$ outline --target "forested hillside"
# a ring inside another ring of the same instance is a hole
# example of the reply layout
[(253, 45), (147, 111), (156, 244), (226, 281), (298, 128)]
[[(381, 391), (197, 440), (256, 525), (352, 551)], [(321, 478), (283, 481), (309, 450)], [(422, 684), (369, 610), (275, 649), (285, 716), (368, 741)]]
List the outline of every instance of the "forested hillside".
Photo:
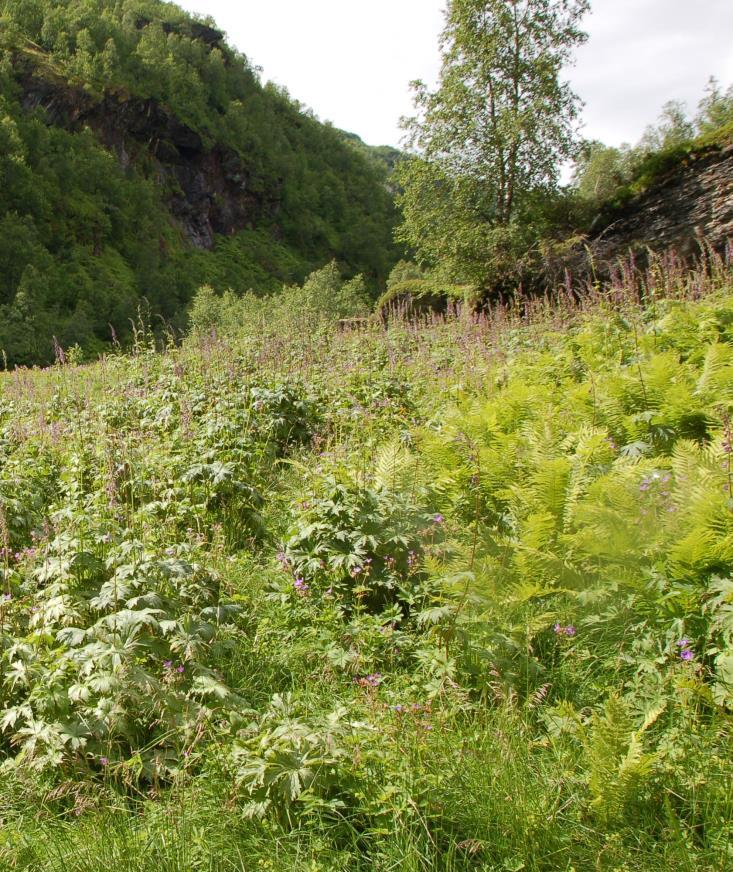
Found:
[(247, 58), (230, 48), (212, 22), (195, 20), (173, 4), (149, 0), (0, 0), (0, 344), (11, 365), (50, 361), (54, 335), (61, 347), (79, 344), (89, 351), (125, 334), (144, 297), (153, 312), (182, 325), (184, 306), (204, 280), (218, 290), (266, 292), (302, 278), (313, 269), (335, 258), (345, 275), (363, 274), (373, 289), (383, 282), (394, 260), (392, 199), (386, 185), (387, 167), (337, 130), (321, 123), (278, 88), (263, 86)]

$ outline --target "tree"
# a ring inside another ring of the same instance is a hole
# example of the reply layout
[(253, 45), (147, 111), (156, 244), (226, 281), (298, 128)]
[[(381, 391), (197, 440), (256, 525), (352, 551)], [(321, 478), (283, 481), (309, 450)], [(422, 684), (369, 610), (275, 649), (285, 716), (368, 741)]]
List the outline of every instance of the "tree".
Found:
[(695, 128), (687, 116), (687, 112), (684, 102), (677, 100), (670, 100), (664, 104), (656, 125), (648, 125), (635, 150), (641, 154), (658, 152), (663, 150), (672, 149), (693, 139), (695, 134)]
[(578, 24), (589, 7), (589, 0), (450, 0), (441, 41), (442, 67), (438, 89), (432, 92), (421, 82), (413, 83), (418, 116), (403, 121), (412, 155), (398, 170), (404, 193), (399, 197), (404, 219), (398, 237), (412, 247), (421, 261), (446, 268), (452, 279), (492, 287), (514, 267), (521, 252), (533, 241), (538, 221), (538, 204), (556, 189), (562, 163), (573, 155), (575, 148), (575, 123), (580, 103), (568, 84), (561, 80), (562, 68), (571, 61), (573, 49), (586, 39)]
[(581, 200), (594, 204), (599, 204), (613, 197), (619, 187), (629, 180), (631, 173), (631, 150), (628, 144), (619, 148), (608, 146), (597, 140), (586, 142), (576, 158), (572, 181), (573, 186)]
[(722, 91), (718, 82), (714, 77), (710, 77), (706, 90), (705, 96), (700, 101), (696, 118), (696, 123), (699, 130), (702, 134), (713, 132), (728, 124), (733, 123), (733, 85)]

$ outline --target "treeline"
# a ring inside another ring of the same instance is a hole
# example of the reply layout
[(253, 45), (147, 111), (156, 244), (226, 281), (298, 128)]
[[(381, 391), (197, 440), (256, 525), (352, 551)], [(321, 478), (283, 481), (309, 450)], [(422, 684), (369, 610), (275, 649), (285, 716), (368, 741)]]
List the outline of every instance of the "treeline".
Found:
[[(262, 83), (248, 60), (228, 46), (211, 21), (196, 20), (171, 3), (141, 0), (0, 0), (0, 344), (10, 365), (44, 363), (53, 357), (53, 336), (63, 346), (78, 344), (90, 352), (125, 334), (144, 297), (153, 313), (183, 327), (186, 305), (196, 288), (206, 281), (217, 290), (269, 292), (288, 282), (300, 281), (315, 268), (335, 259), (346, 275), (363, 274), (373, 293), (383, 283), (396, 257), (392, 234), (396, 214), (387, 184), (388, 167), (330, 125), (323, 124), (280, 89)], [(199, 137), (203, 150), (225, 149), (241, 161), (250, 199), (263, 205), (248, 227), (235, 227), (215, 239), (213, 251), (194, 250), (170, 214), (168, 205), (176, 184), (161, 174), (153, 153), (137, 152), (128, 166), (105, 148), (92, 131), (58, 123), (49, 110), (31, 108), (25, 97), (28, 84), (40, 79), (98, 105), (104, 100), (123, 106), (129, 101), (153, 100)]]

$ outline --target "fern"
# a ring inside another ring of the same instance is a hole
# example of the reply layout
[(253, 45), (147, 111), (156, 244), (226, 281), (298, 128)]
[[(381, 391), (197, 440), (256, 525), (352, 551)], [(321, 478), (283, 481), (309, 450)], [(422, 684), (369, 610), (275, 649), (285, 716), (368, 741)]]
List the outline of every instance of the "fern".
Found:
[(638, 801), (648, 786), (657, 758), (654, 753), (645, 753), (643, 745), (643, 734), (655, 721), (664, 707), (659, 707), (648, 714), (640, 728), (635, 729), (633, 716), (628, 704), (617, 695), (612, 695), (607, 701), (601, 713), (596, 713), (587, 732), (585, 746), (589, 772), (588, 783), (592, 798), (591, 806), (601, 823), (608, 825), (629, 813), (629, 806)]

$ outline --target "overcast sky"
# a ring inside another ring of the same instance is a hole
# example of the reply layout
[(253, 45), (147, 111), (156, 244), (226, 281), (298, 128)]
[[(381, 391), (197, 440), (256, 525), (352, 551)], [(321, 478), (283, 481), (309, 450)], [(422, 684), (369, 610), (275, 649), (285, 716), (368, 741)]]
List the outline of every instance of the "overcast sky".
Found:
[[(438, 34), (442, 28), (445, 0), (269, 0), (263, 4), (253, 0), (184, 0), (178, 4), (192, 12), (213, 16), (228, 38), (254, 64), (263, 68), (263, 78), (286, 86), (292, 96), (313, 109), (318, 117), (359, 135), (370, 144), (400, 144), (399, 118), (412, 110), (409, 81), (418, 78), (433, 82), (439, 69)], [(578, 54), (577, 65), (568, 75), (585, 103), (583, 135), (612, 144), (635, 142), (668, 99), (683, 99), (694, 109), (710, 75), (714, 75), (725, 85), (733, 83), (733, 0), (591, 0), (592, 12), (584, 24), (591, 38)]]

